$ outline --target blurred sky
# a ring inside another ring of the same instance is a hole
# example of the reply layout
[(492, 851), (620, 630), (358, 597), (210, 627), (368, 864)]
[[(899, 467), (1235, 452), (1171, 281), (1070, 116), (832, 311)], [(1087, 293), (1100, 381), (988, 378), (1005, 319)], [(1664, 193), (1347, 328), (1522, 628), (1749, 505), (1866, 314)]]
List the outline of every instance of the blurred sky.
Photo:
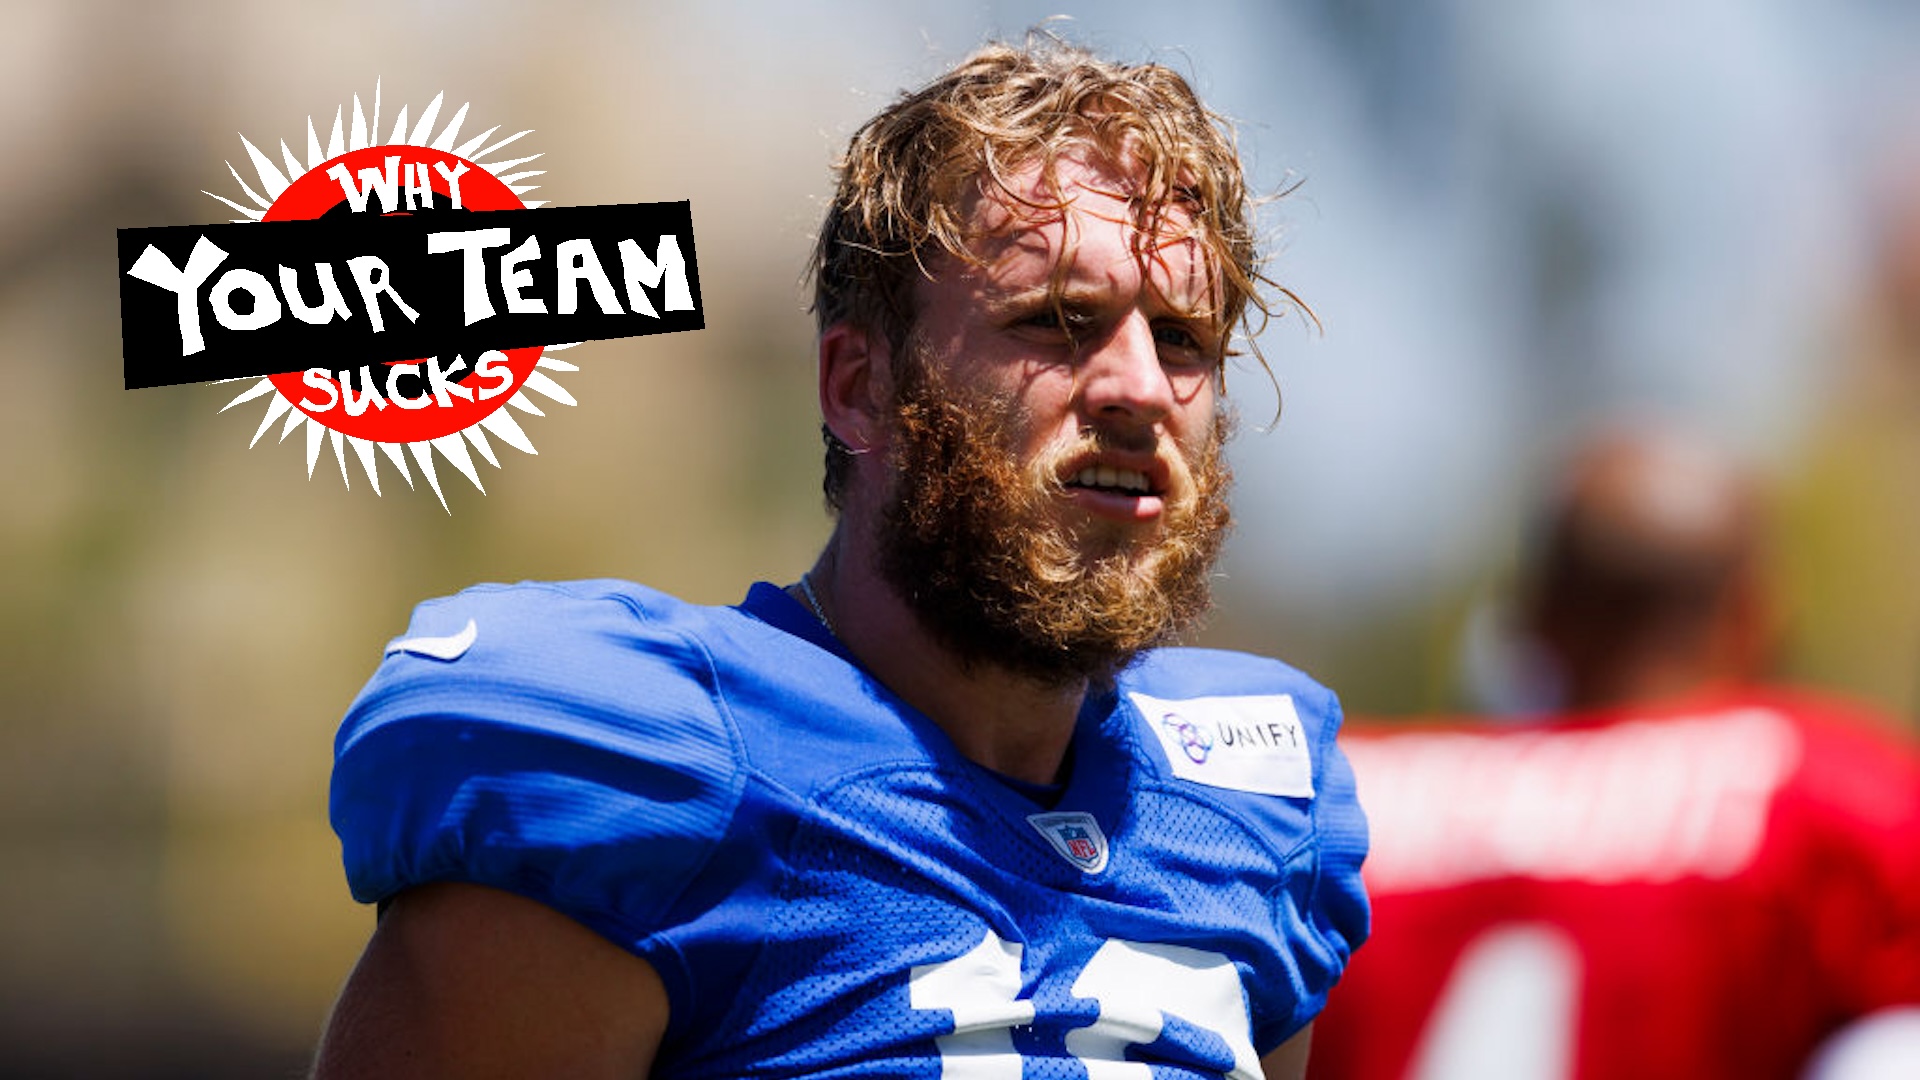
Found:
[[(823, 539), (809, 333), (798, 280), (835, 151), (866, 115), (986, 39), (1073, 12), (1061, 32), (1115, 56), (1174, 64), (1237, 126), (1258, 187), (1295, 190), (1266, 209), (1277, 277), (1310, 303), (1323, 329), (1289, 316), (1262, 338), (1285, 408), (1255, 367), (1234, 371), (1240, 518), (1211, 641), (1270, 649), (1308, 666), (1366, 711), (1445, 706), (1462, 623), (1511, 558), (1531, 494), (1572, 437), (1620, 412), (1656, 412), (1727, 439), (1791, 485), (1849, 493), (1854, 520), (1810, 511), (1796, 565), (1808, 597), (1846, 597), (1855, 547), (1905, 559), (1899, 536), (1920, 538), (1913, 377), (1872, 398), (1885, 438), (1857, 452), (1887, 475), (1855, 489), (1846, 440), (1853, 331), (1873, 297), (1886, 209), (1920, 174), (1920, 14), (1892, 0), (1488, 4), (1474, 0), (1294, 0), (1286, 3), (936, 4), (78, 3), (0, 5), (0, 324), (8, 341), (0, 416), (0, 638), (9, 648), (0, 687), (0, 912), (0, 1076), (81, 1055), (91, 1075), (250, 1075), (300, 1060), (371, 920), (346, 898), (324, 812), (330, 738), (339, 715), (414, 602), (478, 580), (614, 575), (716, 603), (736, 600), (751, 577), (791, 580)], [(524, 423), (538, 457), (506, 449), (483, 494), (443, 467), (449, 510), (385, 472), (380, 498), (323, 460), (308, 481), (300, 438), (248, 448), (260, 403), (220, 412), (233, 386), (121, 390), (113, 229), (226, 220), (242, 143), (294, 145), (379, 81), (383, 111), (471, 103), (467, 131), (527, 128), (553, 204), (692, 199), (708, 330), (579, 347), (562, 382), (580, 401)], [(1920, 646), (1920, 595), (1910, 568), (1858, 591), (1884, 621), (1854, 640), (1847, 607), (1831, 605), (1801, 669), (1905, 707)]]

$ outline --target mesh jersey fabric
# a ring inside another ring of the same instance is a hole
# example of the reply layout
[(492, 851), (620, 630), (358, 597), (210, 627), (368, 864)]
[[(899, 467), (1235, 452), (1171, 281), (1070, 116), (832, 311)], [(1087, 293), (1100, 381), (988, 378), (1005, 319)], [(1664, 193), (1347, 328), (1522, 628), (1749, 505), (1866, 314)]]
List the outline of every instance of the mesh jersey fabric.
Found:
[(1376, 844), (1366, 871), (1377, 931), (1314, 1031), (1315, 1080), (1527, 1076), (1540, 1080), (1796, 1077), (1817, 1043), (1845, 1022), (1878, 1008), (1920, 1001), (1920, 759), (1881, 720), (1843, 702), (1781, 688), (1729, 693), (1653, 710), (1613, 710), (1504, 729), (1445, 724), (1400, 731), (1356, 725), (1343, 736), (1369, 810)]
[[(1367, 832), (1336, 737), (1339, 709), (1331, 693), (1279, 662), (1237, 653), (1173, 648), (1143, 655), (1109, 691), (1088, 695), (1072, 738), (1070, 776), (1051, 806), (962, 757), (939, 728), (866, 675), (825, 629), (781, 589), (761, 582), (738, 607), (698, 607), (626, 581), (481, 586), (417, 608), (410, 640), (476, 631), (457, 660), (396, 644), (350, 710), (337, 739), (331, 810), (355, 898), (371, 903), (430, 880), (471, 880), (548, 903), (651, 963), (669, 990), (670, 1021), (655, 1076), (937, 1076), (956, 1057), (984, 1076), (1083, 1077), (1097, 1060), (1147, 1063), (1155, 1076), (1258, 1076), (1257, 1060), (1311, 1020), (1368, 929), (1359, 873)], [(1130, 694), (1168, 701), (1290, 701), (1312, 776), (1312, 795), (1269, 795), (1173, 766)], [(1105, 861), (1092, 870), (1062, 844)]]

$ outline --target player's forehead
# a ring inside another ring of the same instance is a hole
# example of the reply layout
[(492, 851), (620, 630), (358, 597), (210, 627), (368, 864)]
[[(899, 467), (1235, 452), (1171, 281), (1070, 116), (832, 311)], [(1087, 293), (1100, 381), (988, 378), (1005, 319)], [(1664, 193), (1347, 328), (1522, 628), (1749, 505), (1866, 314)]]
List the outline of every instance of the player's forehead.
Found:
[(1032, 162), (994, 178), (983, 177), (962, 208), (974, 263), (965, 274), (988, 285), (1015, 288), (1031, 286), (1036, 278), (1068, 291), (1102, 287), (1128, 268), (1144, 269), (1154, 288), (1177, 306), (1203, 306), (1217, 286), (1210, 249), (1190, 207), (1177, 199), (1151, 197), (1145, 168), (1137, 164), (1118, 164), (1083, 149), (1066, 151), (1050, 163)]

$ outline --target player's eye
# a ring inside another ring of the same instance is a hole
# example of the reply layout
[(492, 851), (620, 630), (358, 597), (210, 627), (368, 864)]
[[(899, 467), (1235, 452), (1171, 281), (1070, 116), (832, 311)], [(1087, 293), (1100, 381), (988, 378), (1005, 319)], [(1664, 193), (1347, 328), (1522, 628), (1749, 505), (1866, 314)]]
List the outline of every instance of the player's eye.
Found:
[(1161, 353), (1163, 362), (1185, 366), (1197, 366), (1213, 362), (1216, 350), (1211, 346), (1211, 342), (1185, 323), (1177, 322), (1159, 322), (1152, 327), (1153, 339)]
[(1034, 329), (1076, 335), (1085, 334), (1093, 328), (1096, 320), (1087, 313), (1070, 308), (1059, 308), (1049, 305), (1031, 313), (1019, 321), (1020, 325)]
[(1201, 347), (1199, 340), (1192, 331), (1181, 325), (1161, 323), (1154, 326), (1153, 331), (1154, 340), (1160, 345), (1178, 348), (1197, 349)]

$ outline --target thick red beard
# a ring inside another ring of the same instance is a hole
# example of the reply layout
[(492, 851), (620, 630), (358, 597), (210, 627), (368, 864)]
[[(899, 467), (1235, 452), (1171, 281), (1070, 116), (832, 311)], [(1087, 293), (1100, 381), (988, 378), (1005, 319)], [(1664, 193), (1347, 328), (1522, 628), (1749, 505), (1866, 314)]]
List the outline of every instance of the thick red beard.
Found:
[[(1187, 461), (1192, 481), (1182, 498), (1176, 485), (1156, 531), (1119, 526), (1071, 530), (1055, 520), (1062, 493), (1052, 454), (1025, 466), (1011, 449), (1017, 402), (961, 396), (925, 360), (909, 358), (899, 365), (890, 462), (893, 484), (879, 529), (881, 571), (931, 634), (966, 665), (989, 664), (1049, 686), (1085, 680), (1108, 683), (1140, 650), (1163, 643), (1195, 624), (1210, 606), (1210, 575), (1228, 530), (1230, 473), (1221, 451), (1229, 421), (1223, 413), (1206, 445)], [(1097, 430), (1089, 433), (1094, 448), (1119, 442)]]

